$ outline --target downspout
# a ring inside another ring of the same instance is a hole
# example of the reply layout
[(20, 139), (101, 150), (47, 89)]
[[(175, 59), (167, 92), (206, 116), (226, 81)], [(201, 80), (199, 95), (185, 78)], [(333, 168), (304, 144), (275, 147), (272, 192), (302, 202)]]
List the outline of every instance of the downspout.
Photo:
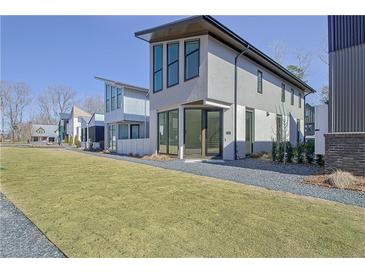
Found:
[(238, 158), (237, 141), (237, 66), (238, 58), (246, 53), (246, 51), (248, 51), (250, 47), (250, 45), (247, 45), (247, 47), (235, 57), (235, 65), (234, 84), (234, 158), (236, 161), (239, 157)]
[(144, 115), (145, 113), (144, 117), (145, 115), (144, 120), (144, 134), (146, 139), (147, 137), (147, 97), (149, 96), (150, 90), (149, 90), (145, 96), (145, 111)]

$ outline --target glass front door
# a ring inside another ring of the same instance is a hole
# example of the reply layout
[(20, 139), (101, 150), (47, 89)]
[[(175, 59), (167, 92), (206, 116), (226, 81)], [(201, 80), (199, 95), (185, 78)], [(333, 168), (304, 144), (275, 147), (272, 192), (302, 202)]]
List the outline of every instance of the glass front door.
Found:
[(216, 156), (221, 154), (221, 123), (220, 119), (221, 115), (219, 114), (222, 112), (215, 110), (209, 110), (207, 111), (206, 112), (206, 155)]
[(172, 110), (170, 111), (162, 112), (158, 114), (158, 124), (159, 128), (158, 141), (158, 152), (163, 154), (167, 154), (178, 155), (178, 137), (179, 129), (178, 110)]
[(254, 153), (253, 152), (253, 111), (246, 111), (246, 122), (245, 147), (245, 151), (246, 155)]
[(109, 149), (113, 151), (116, 151), (117, 147), (117, 138), (116, 134), (117, 130), (116, 131), (117, 126), (115, 125), (109, 125)]
[(201, 109), (185, 109), (185, 120), (184, 118), (185, 124), (185, 155), (190, 156), (201, 157), (202, 153), (202, 111)]

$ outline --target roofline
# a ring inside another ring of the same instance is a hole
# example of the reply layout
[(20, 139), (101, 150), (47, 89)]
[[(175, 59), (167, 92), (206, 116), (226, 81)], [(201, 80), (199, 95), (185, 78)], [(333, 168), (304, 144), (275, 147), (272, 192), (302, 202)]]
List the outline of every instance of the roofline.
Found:
[(94, 77), (96, 80), (105, 81), (103, 82), (113, 83), (113, 84), (125, 87), (131, 89), (143, 92), (148, 93), (149, 89), (148, 89), (141, 87), (133, 85), (128, 84), (121, 82), (109, 79), (101, 77), (96, 76)]
[[(203, 19), (210, 23), (226, 34), (240, 43), (245, 47), (249, 47), (249, 51), (251, 51), (263, 58), (270, 63), (283, 72), (295, 81), (301, 85), (308, 89), (308, 94), (316, 92), (316, 90), (314, 89), (305, 82), (297, 77), (292, 73), (284, 67), (275, 61), (267, 55), (248, 42), (238, 35), (232, 31), (210, 15), (201, 15), (197, 16), (193, 16), (182, 19), (169, 23), (161, 25), (160, 26), (148, 29), (137, 32), (134, 33), (136, 37), (145, 41), (150, 42), (138, 36), (145, 34), (178, 24), (188, 21), (198, 20)], [(246, 55), (247, 58), (253, 59), (248, 56)]]

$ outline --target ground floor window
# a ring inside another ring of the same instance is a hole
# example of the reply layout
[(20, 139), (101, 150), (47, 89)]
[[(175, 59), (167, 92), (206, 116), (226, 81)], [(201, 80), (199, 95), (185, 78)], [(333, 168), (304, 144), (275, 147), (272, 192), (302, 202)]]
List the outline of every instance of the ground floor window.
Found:
[(300, 119), (297, 119), (297, 144), (300, 144), (300, 140), (301, 140), (300, 136), (301, 132), (300, 127), (301, 127), (300, 123)]
[(282, 115), (277, 115), (276, 120), (276, 133), (277, 141), (281, 142), (283, 137), (282, 135), (283, 127)]
[(119, 124), (118, 127), (118, 139), (128, 139), (128, 124)]
[(178, 114), (179, 116), (178, 110), (173, 110), (169, 111), (158, 113), (158, 152), (163, 153), (177, 155), (178, 153), (178, 140), (179, 128), (178, 123), (179, 125)]
[(55, 141), (55, 137), (50, 137), (49, 136), (48, 141), (53, 143)]
[(116, 133), (117, 129), (116, 125), (109, 125), (108, 138), (109, 143), (108, 144), (110, 150), (114, 151), (116, 150), (116, 146), (117, 138)]
[(130, 127), (130, 138), (133, 139), (139, 139), (140, 137), (140, 125), (138, 124), (131, 124)]

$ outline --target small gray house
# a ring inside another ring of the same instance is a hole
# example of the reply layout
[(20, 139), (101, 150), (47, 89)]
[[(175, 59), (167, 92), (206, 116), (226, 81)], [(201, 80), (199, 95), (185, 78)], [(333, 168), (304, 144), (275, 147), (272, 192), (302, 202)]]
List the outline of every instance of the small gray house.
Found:
[(32, 124), (31, 135), (31, 142), (36, 142), (53, 143), (58, 142), (58, 125), (50, 125)]

